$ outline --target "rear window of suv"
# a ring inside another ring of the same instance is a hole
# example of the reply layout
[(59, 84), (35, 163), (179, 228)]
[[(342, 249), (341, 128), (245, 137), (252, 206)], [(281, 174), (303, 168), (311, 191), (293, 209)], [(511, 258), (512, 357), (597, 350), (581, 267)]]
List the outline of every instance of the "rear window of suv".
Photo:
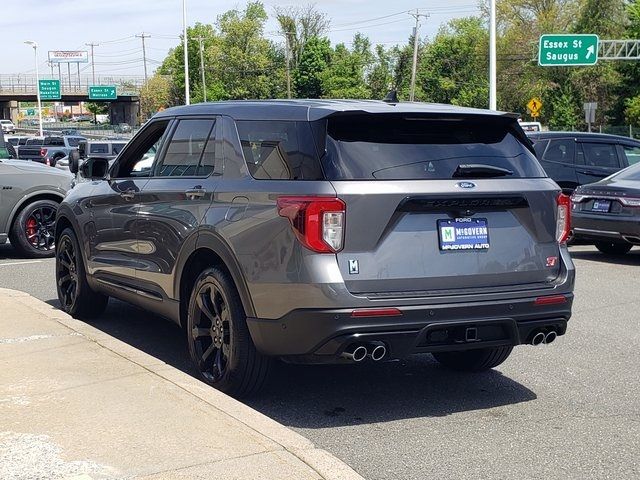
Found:
[(327, 127), (327, 150), (321, 161), (328, 180), (400, 180), (429, 179), (451, 179), (459, 165), (477, 164), (509, 170), (512, 174), (501, 178), (537, 178), (547, 176), (533, 154), (516, 135), (512, 119), (460, 117), (434, 118), (417, 116), (383, 115), (365, 115), (330, 116)]

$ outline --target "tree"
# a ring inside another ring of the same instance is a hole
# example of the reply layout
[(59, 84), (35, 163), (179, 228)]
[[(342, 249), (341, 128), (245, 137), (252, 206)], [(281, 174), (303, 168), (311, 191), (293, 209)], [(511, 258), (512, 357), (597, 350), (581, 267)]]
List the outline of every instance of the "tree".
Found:
[(640, 95), (635, 97), (627, 100), (626, 102), (625, 117), (628, 123), (636, 127), (640, 127)]
[(418, 77), (422, 93), (418, 98), (429, 101), (474, 107), (488, 107), (488, 33), (481, 19), (475, 16), (451, 21), (441, 29), (432, 43), (426, 45), (419, 64)]
[(140, 101), (141, 117), (145, 120), (149, 118), (162, 109), (169, 107), (171, 105), (171, 96), (172, 86), (170, 78), (167, 76), (155, 74), (145, 84), (140, 91)]
[(577, 126), (582, 122), (577, 110), (573, 95), (568, 92), (560, 92), (555, 95), (551, 101), (550, 110), (552, 112), (549, 118), (549, 127), (553, 130), (562, 130), (575, 131)]
[(383, 99), (393, 86), (393, 76), (394, 64), (393, 51), (385, 49), (384, 45), (377, 45), (375, 49), (375, 59), (367, 80), (369, 90), (373, 99)]
[(322, 83), (322, 73), (326, 70), (331, 57), (331, 47), (328, 39), (315, 37), (308, 40), (303, 48), (297, 68), (293, 71), (293, 76), (295, 96), (299, 98), (319, 98), (323, 96)]
[(332, 53), (329, 66), (321, 75), (323, 95), (328, 98), (370, 98), (370, 92), (365, 80), (365, 71), (372, 58), (370, 41), (364, 35), (357, 33), (354, 38), (352, 50), (350, 50), (342, 43), (337, 45)]
[(87, 110), (94, 115), (94, 123), (97, 124), (97, 114), (106, 114), (108, 111), (108, 105), (104, 103), (88, 102), (84, 104), (84, 105)]
[(323, 37), (329, 28), (330, 22), (326, 14), (318, 11), (313, 4), (301, 6), (277, 7), (274, 9), (281, 33), (285, 36), (285, 41), (288, 41), (291, 61), (291, 68), (294, 69), (298, 66), (304, 51), (305, 47), (310, 40)]

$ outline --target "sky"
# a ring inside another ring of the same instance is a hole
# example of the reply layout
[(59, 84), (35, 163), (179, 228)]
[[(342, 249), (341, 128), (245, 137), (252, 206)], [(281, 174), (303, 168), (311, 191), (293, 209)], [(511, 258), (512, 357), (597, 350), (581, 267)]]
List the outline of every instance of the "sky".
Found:
[[(177, 44), (182, 30), (182, 0), (21, 0), (13, 1), (1, 0), (0, 5), (0, 29), (3, 39), (0, 43), (0, 75), (35, 73), (33, 50), (23, 42), (27, 40), (37, 41), (40, 71), (43, 76), (51, 73), (47, 60), (47, 50), (88, 50), (87, 43), (96, 43), (95, 52), (96, 74), (125, 75), (143, 75), (141, 39), (135, 36), (145, 32), (149, 74), (164, 59), (169, 49)], [(433, 38), (439, 27), (451, 19), (479, 13), (478, 0), (449, 0), (445, 2), (409, 0), (319, 0), (313, 2), (318, 10), (327, 14), (331, 22), (329, 37), (333, 44), (341, 42), (349, 43), (357, 31), (367, 35), (374, 44), (392, 45), (406, 42), (416, 21), (406, 12), (417, 9), (431, 16), (421, 20), (420, 37)], [(214, 23), (218, 15), (233, 8), (243, 8), (246, 2), (235, 0), (187, 0), (187, 24)], [(302, 2), (274, 0), (262, 0), (270, 17), (265, 30), (274, 41), (282, 42), (273, 14), (274, 8), (295, 5)], [(81, 65), (81, 74), (90, 74), (91, 66)]]

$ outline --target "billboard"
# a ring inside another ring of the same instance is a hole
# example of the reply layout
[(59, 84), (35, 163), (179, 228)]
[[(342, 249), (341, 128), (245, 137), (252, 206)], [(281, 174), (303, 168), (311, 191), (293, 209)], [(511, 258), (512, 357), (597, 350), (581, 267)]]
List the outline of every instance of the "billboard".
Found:
[(49, 51), (48, 54), (50, 63), (88, 63), (88, 51)]

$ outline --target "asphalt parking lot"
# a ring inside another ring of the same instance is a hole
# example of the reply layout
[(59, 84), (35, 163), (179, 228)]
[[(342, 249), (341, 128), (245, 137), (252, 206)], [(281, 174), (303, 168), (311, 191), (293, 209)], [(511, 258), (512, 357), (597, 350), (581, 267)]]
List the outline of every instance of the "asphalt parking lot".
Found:
[[(517, 348), (509, 359), (495, 371), (478, 375), (455, 374), (442, 368), (427, 356), (412, 358), (406, 362), (340, 367), (279, 366), (267, 391), (246, 403), (312, 440), (315, 444), (335, 454), (368, 479), (481, 478), (636, 478), (640, 476), (640, 383), (637, 376), (640, 363), (640, 298), (637, 293), (640, 248), (621, 258), (604, 256), (588, 245), (571, 248), (578, 273), (574, 311), (568, 334), (549, 346)], [(105, 316), (91, 323), (95, 327), (185, 371), (190, 369), (177, 326), (123, 303), (112, 301)], [(50, 303), (57, 304), (52, 260), (20, 260), (9, 245), (0, 246), (0, 287), (22, 290)]]

